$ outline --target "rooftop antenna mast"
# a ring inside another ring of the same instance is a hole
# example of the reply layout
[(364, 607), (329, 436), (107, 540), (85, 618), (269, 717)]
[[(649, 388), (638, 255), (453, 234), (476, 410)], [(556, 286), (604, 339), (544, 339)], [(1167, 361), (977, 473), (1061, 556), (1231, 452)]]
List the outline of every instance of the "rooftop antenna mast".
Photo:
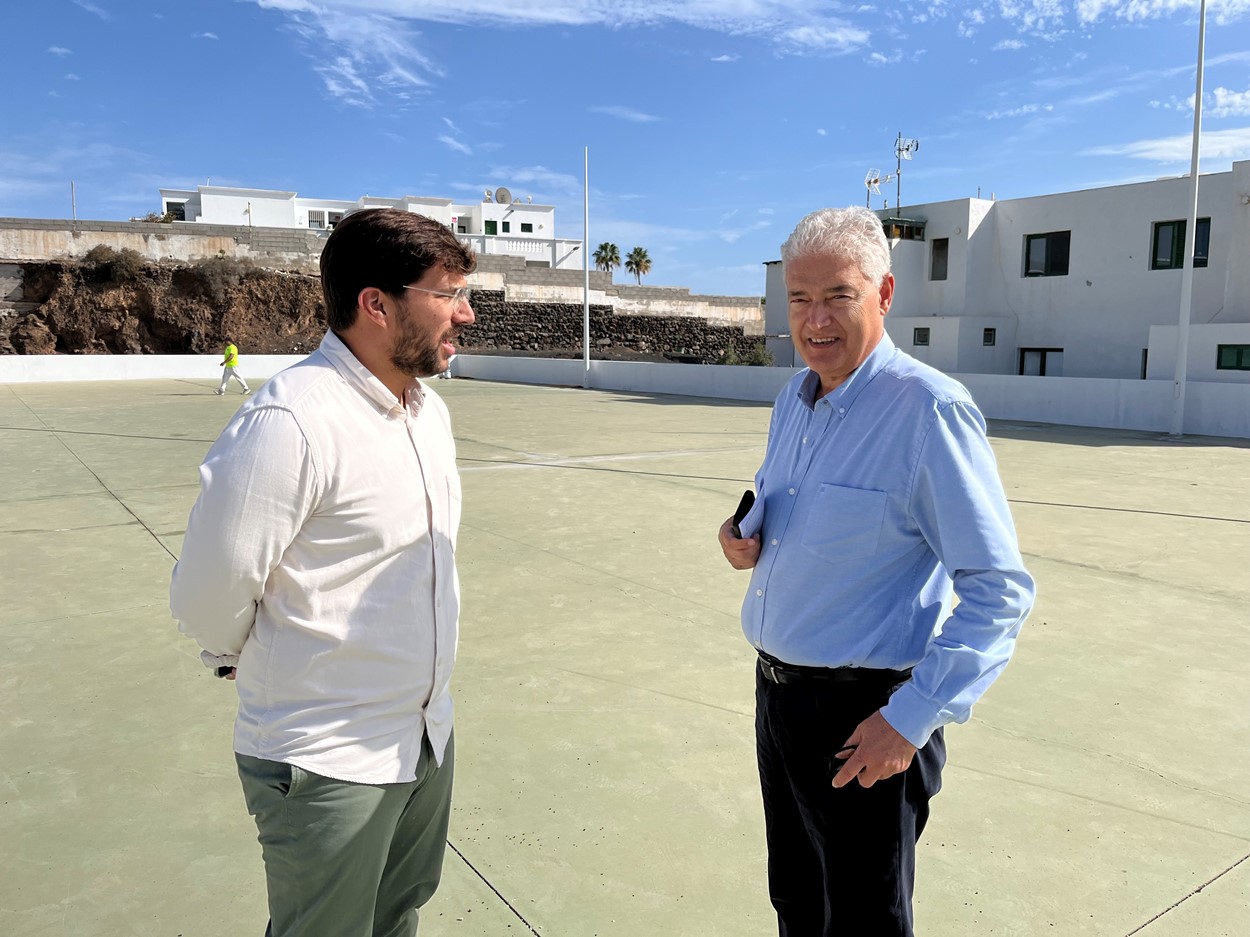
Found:
[(880, 185), (887, 183), (895, 178), (894, 174), (882, 176), (880, 170), (874, 169), (870, 169), (866, 175), (864, 181), (867, 191), (866, 200), (866, 207), (871, 208), (871, 196), (874, 194), (880, 195)]
[(896, 211), (901, 205), (901, 164), (903, 160), (912, 160), (912, 154), (919, 149), (919, 141), (915, 139), (904, 139), (900, 131), (895, 143), (896, 163)]

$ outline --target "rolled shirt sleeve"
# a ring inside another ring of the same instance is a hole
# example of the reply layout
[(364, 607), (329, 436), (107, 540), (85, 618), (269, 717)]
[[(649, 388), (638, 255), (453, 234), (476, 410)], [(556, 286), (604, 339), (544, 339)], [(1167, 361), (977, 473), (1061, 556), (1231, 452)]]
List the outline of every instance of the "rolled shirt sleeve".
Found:
[(243, 412), (226, 428), (210, 450), (200, 470), (201, 491), (189, 518), (185, 538), (171, 581), (170, 609), (182, 632), (195, 639), (204, 650), (202, 658), (207, 666), (235, 665), (248, 637), (267, 581), (316, 503), (318, 480), (313, 451), (294, 414), (281, 407), (263, 406)]

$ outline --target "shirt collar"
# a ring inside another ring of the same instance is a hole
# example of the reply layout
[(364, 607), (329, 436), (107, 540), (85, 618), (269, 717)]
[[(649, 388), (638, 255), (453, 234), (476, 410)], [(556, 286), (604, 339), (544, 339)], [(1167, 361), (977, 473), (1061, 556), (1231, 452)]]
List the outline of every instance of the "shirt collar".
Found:
[[(870, 382), (897, 350), (889, 334), (883, 331), (881, 339), (865, 361), (841, 384), (823, 398), (830, 406), (837, 404), (843, 412), (850, 407), (859, 394)], [(800, 383), (796, 394), (804, 405), (810, 409), (814, 409), (818, 401), (816, 395), (819, 390), (821, 382), (820, 375), (810, 370)]]
[[(405, 406), (380, 380), (359, 361), (339, 336), (332, 331), (327, 331), (320, 344), (320, 350), (348, 384), (352, 386), (384, 414), (392, 416), (402, 416)], [(418, 379), (412, 378), (405, 392), (406, 407), (414, 417), (418, 414), (424, 401), (424, 387)]]

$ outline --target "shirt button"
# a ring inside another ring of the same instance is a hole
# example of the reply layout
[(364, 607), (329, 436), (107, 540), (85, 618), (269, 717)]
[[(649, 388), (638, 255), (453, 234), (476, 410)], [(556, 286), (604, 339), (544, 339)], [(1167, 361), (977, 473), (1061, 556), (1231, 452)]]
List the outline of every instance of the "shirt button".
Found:
[(792, 496), (796, 494), (796, 489), (792, 488), (790, 488), (789, 490), (788, 488), (788, 493)]
[(845, 409), (846, 408), (839, 408), (839, 412), (840, 414), (844, 414), (846, 412)]
[(808, 441), (808, 437), (803, 437), (802, 442), (805, 445)]
[(763, 589), (757, 589), (756, 592), (757, 597), (762, 597), (763, 593)]
[(774, 538), (771, 541), (771, 545), (775, 546), (779, 543), (778, 539)]

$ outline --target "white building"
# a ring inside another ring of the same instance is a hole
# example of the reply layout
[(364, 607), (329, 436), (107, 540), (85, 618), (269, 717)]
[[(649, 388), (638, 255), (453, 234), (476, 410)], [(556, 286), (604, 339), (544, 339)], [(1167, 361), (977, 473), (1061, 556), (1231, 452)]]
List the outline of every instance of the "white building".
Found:
[[(894, 342), (911, 354), (945, 372), (1171, 380), (1174, 376), (1186, 221), (1191, 209), (1187, 176), (1142, 183), (1009, 200), (966, 199), (910, 206), (892, 213), (880, 212), (890, 240), (897, 292), (885, 325)], [(1250, 383), (1250, 161), (1240, 161), (1230, 171), (1200, 176), (1187, 377), (1192, 382)], [(767, 333), (789, 333), (780, 261), (767, 265)], [(778, 364), (793, 361), (790, 340), (774, 338), (769, 343)]]
[(397, 198), (364, 196), (353, 201), (300, 198), (295, 192), (219, 186), (198, 186), (195, 190), (161, 189), (162, 214), (172, 214), (177, 222), (262, 227), (311, 229), (328, 233), (347, 213), (366, 208), (385, 207), (423, 214), (453, 228), (477, 253), (502, 254), (524, 257), (529, 265), (582, 269), (581, 241), (556, 238), (553, 207), (515, 200), (506, 188), (487, 191), (481, 202), (459, 203), (450, 199), (408, 196)]

